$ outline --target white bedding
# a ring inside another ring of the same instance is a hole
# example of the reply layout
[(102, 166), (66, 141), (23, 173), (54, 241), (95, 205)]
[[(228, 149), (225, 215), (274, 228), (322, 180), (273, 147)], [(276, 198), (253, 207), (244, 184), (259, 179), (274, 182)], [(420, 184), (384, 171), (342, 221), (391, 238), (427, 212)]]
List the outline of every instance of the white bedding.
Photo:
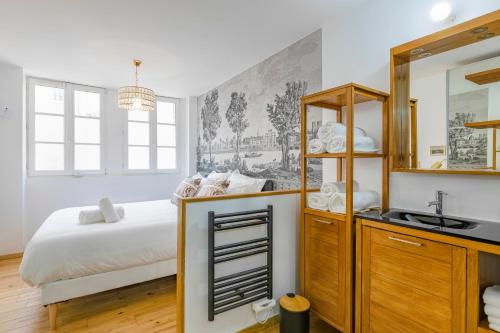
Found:
[(123, 269), (175, 258), (177, 251), (177, 207), (166, 200), (153, 201), (119, 204), (125, 208), (125, 219), (115, 223), (99, 223), (83, 225), (78, 223), (78, 215), (81, 209), (93, 209), (97, 207), (76, 207), (59, 210), (52, 213), (37, 231), (26, 247), (20, 269), (21, 276), (25, 282), (33, 286), (37, 286), (55, 281), (75, 278)]

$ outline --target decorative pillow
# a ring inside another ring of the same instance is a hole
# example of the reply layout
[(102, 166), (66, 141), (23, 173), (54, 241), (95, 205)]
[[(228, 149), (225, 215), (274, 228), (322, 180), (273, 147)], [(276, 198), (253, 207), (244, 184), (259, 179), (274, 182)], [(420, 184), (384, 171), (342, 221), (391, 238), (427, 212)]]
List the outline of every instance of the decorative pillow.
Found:
[(215, 196), (224, 195), (226, 192), (229, 185), (229, 181), (218, 181), (211, 184), (208, 184), (202, 185), (200, 189), (196, 195), (196, 197), (202, 197), (209, 196), (207, 197)]
[(218, 182), (223, 181), (229, 181), (229, 179), (232, 175), (234, 172), (238, 171), (237, 169), (234, 171), (229, 170), (228, 172), (223, 173), (219, 173), (215, 171), (213, 171), (206, 177), (201, 180), (201, 185), (212, 185)]
[(263, 187), (267, 180), (265, 179), (252, 178), (235, 172), (231, 176), (229, 180), (229, 186), (227, 190), (227, 194), (235, 194), (248, 193), (261, 192)]
[[(177, 187), (175, 193), (176, 194), (181, 197), (194, 197), (198, 191), (200, 186), (201, 179), (197, 178), (193, 179), (194, 178), (185, 178)], [(171, 200), (172, 203), (176, 205), (178, 204), (178, 200), (177, 196), (174, 195)]]

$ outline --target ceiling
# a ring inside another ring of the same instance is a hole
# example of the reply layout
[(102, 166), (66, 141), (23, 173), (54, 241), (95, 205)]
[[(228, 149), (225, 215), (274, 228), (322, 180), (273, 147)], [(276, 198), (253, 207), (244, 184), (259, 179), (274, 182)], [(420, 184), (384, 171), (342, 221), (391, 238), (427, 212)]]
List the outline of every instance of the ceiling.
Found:
[(266, 58), (321, 27), (322, 23), (334, 13), (357, 6), (365, 0), (140, 0), (1, 0), (0, 5), (0, 59), (22, 67), (28, 75), (102, 87), (113, 88), (133, 83), (132, 59), (137, 58), (143, 60), (138, 83), (151, 88), (161, 95), (181, 97), (201, 94)]

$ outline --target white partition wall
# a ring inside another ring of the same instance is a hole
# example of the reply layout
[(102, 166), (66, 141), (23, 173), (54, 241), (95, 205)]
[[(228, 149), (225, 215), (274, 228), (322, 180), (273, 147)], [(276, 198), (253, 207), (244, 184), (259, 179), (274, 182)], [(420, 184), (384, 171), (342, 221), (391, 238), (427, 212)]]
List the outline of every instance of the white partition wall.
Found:
[[(185, 213), (185, 234), (184, 329), (184, 333), (233, 333), (257, 323), (250, 304), (216, 315), (214, 321), (208, 321), (208, 211), (214, 211), (219, 214), (267, 208), (268, 204), (273, 206), (273, 297), (277, 299), (284, 294), (296, 290), (298, 275), (297, 276), (298, 246), (297, 237), (299, 225), (299, 193), (288, 194), (244, 198), (205, 201), (199, 202), (187, 202)], [(216, 277), (256, 267), (265, 263), (265, 255), (258, 255), (253, 257), (238, 260), (216, 266)], [(231, 231), (226, 231), (216, 235), (215, 243), (219, 244), (254, 238), (265, 232), (265, 226)], [(279, 313), (277, 307), (274, 313)]]

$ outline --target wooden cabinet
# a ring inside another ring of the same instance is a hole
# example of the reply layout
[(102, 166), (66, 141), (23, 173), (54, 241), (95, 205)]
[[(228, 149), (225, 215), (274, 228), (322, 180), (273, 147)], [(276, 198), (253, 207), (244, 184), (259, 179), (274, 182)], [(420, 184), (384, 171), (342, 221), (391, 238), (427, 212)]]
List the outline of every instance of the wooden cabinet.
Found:
[(305, 240), (304, 248), (305, 256), (305, 295), (309, 300), (311, 304), (311, 309), (321, 318), (330, 324), (340, 329), (344, 326), (345, 273), (344, 228), (345, 222), (338, 220), (317, 215), (305, 214), (305, 228), (304, 232)]
[(356, 324), (357, 332), (381, 332), (385, 333), (396, 332), (425, 332), (454, 333), (465, 332), (466, 320), (466, 249), (461, 247), (376, 228), (364, 226), (357, 228), (362, 233), (357, 235), (358, 252), (357, 273), (359, 290), (357, 308), (360, 312)]

